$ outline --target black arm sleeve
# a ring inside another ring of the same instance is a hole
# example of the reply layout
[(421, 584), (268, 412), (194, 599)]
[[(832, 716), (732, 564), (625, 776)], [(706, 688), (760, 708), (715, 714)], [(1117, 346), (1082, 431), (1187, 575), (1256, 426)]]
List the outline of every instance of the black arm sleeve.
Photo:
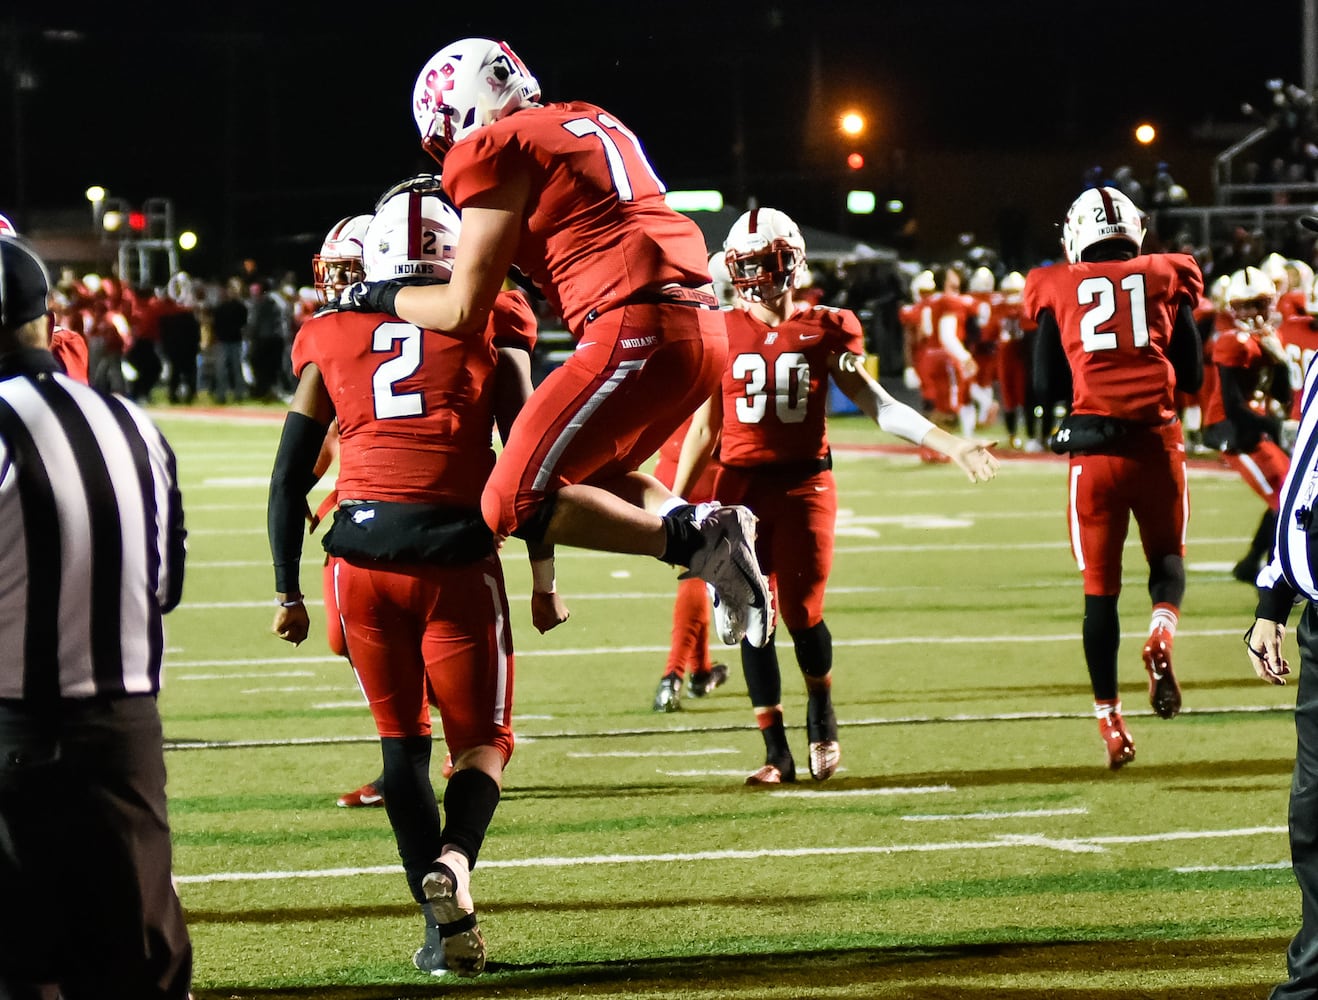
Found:
[(1291, 374), (1290, 365), (1284, 362), (1280, 362), (1275, 365), (1271, 379), (1269, 393), (1276, 401), (1289, 410), (1293, 398), (1294, 392), (1291, 382)]
[(1178, 310), (1169, 344), (1168, 355), (1176, 376), (1176, 387), (1180, 392), (1193, 393), (1201, 389), (1203, 378), (1203, 346), (1190, 303), (1183, 302)]
[(267, 511), (268, 533), (275, 573), (275, 588), (277, 593), (300, 593), (299, 572), (307, 494), (316, 482), (314, 467), (325, 438), (327, 427), (301, 413), (289, 412), (286, 417), (272, 472)]
[(1070, 369), (1061, 344), (1060, 329), (1051, 310), (1046, 308), (1038, 314), (1038, 328), (1033, 360), (1033, 383), (1036, 399), (1045, 406), (1058, 401), (1070, 404), (1072, 397), (1072, 381)]
[(1255, 376), (1250, 369), (1218, 365), (1220, 388), (1226, 418), (1236, 429), (1236, 449), (1242, 453), (1254, 450), (1263, 434), (1276, 435), (1274, 422), (1252, 410), (1248, 404), (1253, 392)]

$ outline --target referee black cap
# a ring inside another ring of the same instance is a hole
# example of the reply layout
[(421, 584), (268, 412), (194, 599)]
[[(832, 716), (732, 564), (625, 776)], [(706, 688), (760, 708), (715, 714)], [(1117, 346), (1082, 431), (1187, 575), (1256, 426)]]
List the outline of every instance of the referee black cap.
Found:
[(50, 281), (44, 264), (27, 242), (17, 236), (0, 236), (0, 329), (12, 330), (40, 317), (47, 311), (50, 288)]

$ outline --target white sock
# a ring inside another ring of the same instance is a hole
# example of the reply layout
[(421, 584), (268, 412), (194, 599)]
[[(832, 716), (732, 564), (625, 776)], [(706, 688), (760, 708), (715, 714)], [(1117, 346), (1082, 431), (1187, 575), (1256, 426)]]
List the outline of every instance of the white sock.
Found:
[(1151, 633), (1160, 627), (1165, 628), (1170, 634), (1174, 636), (1178, 622), (1178, 616), (1176, 612), (1166, 607), (1158, 607), (1153, 610), (1149, 632)]

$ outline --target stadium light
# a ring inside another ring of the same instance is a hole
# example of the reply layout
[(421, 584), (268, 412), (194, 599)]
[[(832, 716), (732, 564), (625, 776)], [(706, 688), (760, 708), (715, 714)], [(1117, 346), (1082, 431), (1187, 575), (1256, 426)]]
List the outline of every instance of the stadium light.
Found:
[(88, 201), (94, 204), (104, 201), (107, 193), (104, 187), (98, 185), (94, 185), (86, 188), (85, 195)]
[(852, 190), (847, 193), (846, 202), (847, 211), (851, 214), (864, 215), (872, 214), (876, 210), (877, 200), (874, 191)]
[(1157, 129), (1151, 124), (1146, 122), (1138, 125), (1134, 131), (1134, 136), (1137, 142), (1143, 145), (1150, 145), (1157, 137)]
[(721, 192), (716, 190), (676, 190), (666, 192), (665, 201), (668, 206), (678, 212), (717, 212), (722, 210), (724, 206), (724, 200)]
[(864, 133), (866, 128), (866, 120), (860, 112), (853, 110), (847, 110), (839, 117), (839, 127), (844, 134), (850, 137), (858, 137)]
[(181, 249), (185, 251), (190, 251), (196, 247), (198, 240), (197, 235), (193, 232), (189, 230), (181, 232), (178, 238), (178, 244)]

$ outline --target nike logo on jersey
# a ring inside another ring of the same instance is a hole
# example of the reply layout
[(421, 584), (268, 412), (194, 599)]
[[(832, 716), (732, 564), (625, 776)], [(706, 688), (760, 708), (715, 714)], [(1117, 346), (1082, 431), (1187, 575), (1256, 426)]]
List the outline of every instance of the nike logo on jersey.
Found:
[(799, 335), (798, 340), (802, 343), (807, 343), (818, 339), (822, 335), (817, 333), (812, 335), (803, 334)]

